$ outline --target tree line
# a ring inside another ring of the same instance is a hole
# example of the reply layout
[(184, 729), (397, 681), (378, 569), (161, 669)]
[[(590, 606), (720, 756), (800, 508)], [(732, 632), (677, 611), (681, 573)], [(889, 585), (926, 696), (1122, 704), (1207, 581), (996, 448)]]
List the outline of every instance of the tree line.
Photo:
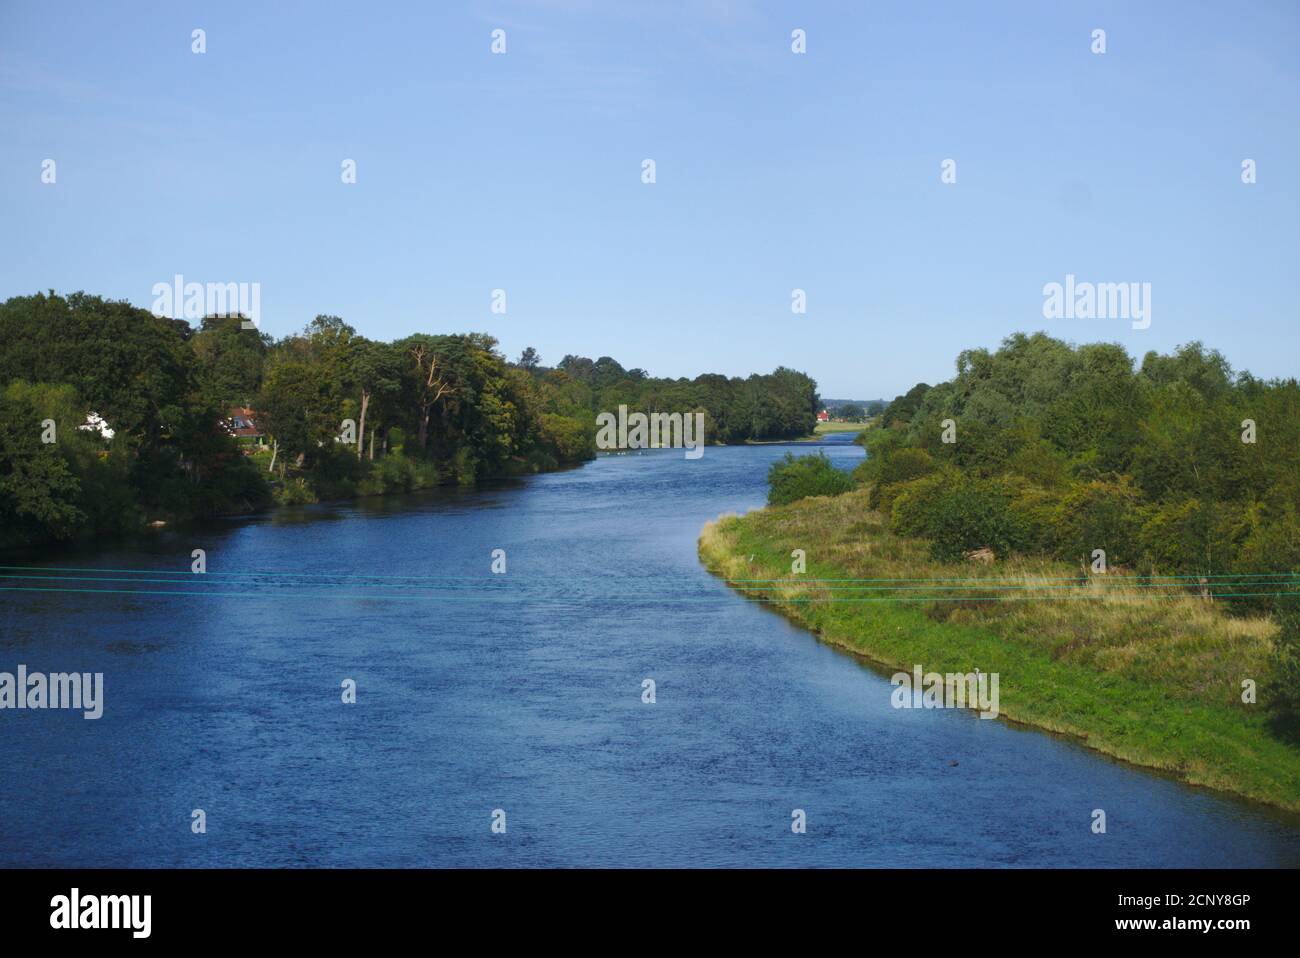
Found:
[[(787, 368), (742, 379), (706, 373), (693, 380), (655, 378), (605, 357), (594, 360), (572, 355), (547, 368), (532, 347), (511, 364), (486, 333), (417, 334), (387, 343), (366, 338), (337, 316), (319, 315), (300, 332), (276, 340), (235, 315), (207, 316), (197, 326), (84, 292), (61, 296), (51, 293), (9, 298), (0, 310), (0, 548), (133, 530), (147, 522), (251, 511), (273, 504), (369, 495), (553, 469), (595, 457), (595, 414), (625, 405), (635, 412), (704, 412), (709, 443), (792, 438), (812, 432), (818, 404), (815, 381)], [(250, 408), (268, 446), (251, 451), (232, 435), (228, 416), (236, 408)]]
[[(1222, 355), (1194, 341), (1167, 355), (1149, 351), (1137, 364), (1119, 344), (1070, 345), (1041, 333), (1012, 335), (995, 351), (975, 348), (958, 354), (955, 378), (936, 386), (920, 383), (886, 406), (876, 426), (860, 436), (868, 457), (854, 470), (853, 480), (867, 489), (866, 506), (883, 512), (891, 532), (928, 541), (933, 558), (955, 562), (987, 548), (998, 558), (1044, 555), (1076, 564), (1081, 578), (1098, 573), (1137, 573), (1154, 589), (1234, 597), (1223, 605), (1229, 613), (1269, 611), (1280, 628), (1273, 643), (1270, 709), (1283, 732), (1300, 739), (1300, 605), (1295, 596), (1300, 575), (1300, 386), (1294, 378), (1265, 380), (1234, 370)], [(809, 496), (838, 495), (850, 487), (827, 458), (812, 456), (775, 463), (769, 478), (771, 504)]]
[(935, 386), (920, 384), (888, 405), (878, 428), (863, 434), (868, 453), (858, 477), (872, 484), (870, 504), (887, 512), (894, 531), (931, 538), (936, 556), (954, 558), (972, 549), (1048, 554), (1091, 569), (1103, 549), (1108, 566), (1212, 582), (1215, 576), (1285, 573), (1300, 571), (1300, 388), (1295, 379), (1264, 381), (1233, 369), (1222, 355), (1193, 342), (1166, 356), (1150, 351), (1136, 364), (1119, 344), (1070, 345), (1040, 333), (1012, 335), (995, 351), (972, 349), (958, 355), (954, 379)]

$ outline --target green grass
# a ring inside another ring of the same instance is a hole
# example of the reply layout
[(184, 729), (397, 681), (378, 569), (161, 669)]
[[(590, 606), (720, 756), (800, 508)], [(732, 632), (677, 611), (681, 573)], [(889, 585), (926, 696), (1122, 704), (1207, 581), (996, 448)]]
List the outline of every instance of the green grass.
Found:
[(865, 424), (861, 423), (835, 422), (820, 422), (815, 425), (814, 436), (818, 436), (830, 433), (855, 432), (859, 432), (863, 431), (867, 428)]
[(837, 433), (862, 432), (870, 427), (871, 423), (852, 423), (820, 422), (815, 425), (814, 433), (797, 440), (803, 442), (811, 442), (829, 434)]
[[(1010, 720), (1072, 736), (1088, 746), (1131, 763), (1163, 770), (1190, 784), (1218, 789), (1300, 812), (1300, 750), (1273, 735), (1266, 712), (1271, 644), (1276, 629), (1269, 619), (1226, 616), (1220, 602), (1149, 586), (1126, 575), (1080, 578), (1080, 569), (1049, 561), (943, 564), (930, 560), (927, 543), (891, 535), (882, 516), (868, 509), (866, 489), (831, 498), (813, 498), (707, 524), (699, 540), (700, 559), (749, 597), (769, 599), (774, 607), (829, 643), (852, 650), (891, 670), (908, 671), (919, 662), (927, 672), (999, 672), (1001, 713)], [(969, 583), (846, 582), (842, 579), (975, 579)], [(807, 551), (807, 572), (792, 576), (790, 554), (795, 548)], [(1241, 681), (1256, 680), (1260, 704), (1241, 703)], [(823, 601), (832, 598), (869, 598), (874, 601)], [(994, 596), (1011, 596), (1015, 601), (987, 601)], [(986, 583), (1001, 589), (968, 589)]]

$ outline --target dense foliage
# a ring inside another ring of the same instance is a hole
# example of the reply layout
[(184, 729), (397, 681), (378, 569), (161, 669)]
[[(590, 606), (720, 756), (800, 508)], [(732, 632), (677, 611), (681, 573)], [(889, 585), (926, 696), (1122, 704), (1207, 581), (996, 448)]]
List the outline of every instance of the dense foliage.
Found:
[[(66, 298), (42, 295), (10, 299), (0, 307), (0, 545), (30, 543), (85, 534), (125, 532), (158, 515), (202, 514), (220, 509), (251, 508), (268, 500), (266, 484), (221, 427), (214, 410), (203, 403), (196, 374), (197, 361), (188, 324), (161, 318), (126, 304), (76, 293)], [(97, 430), (83, 428), (92, 412), (114, 431), (110, 441)]]
[(788, 452), (782, 459), (771, 464), (768, 476), (769, 489), (768, 500), (769, 505), (783, 505), (808, 496), (831, 496), (843, 493), (855, 488), (855, 483), (849, 475), (838, 468), (824, 455), (806, 455), (797, 458)]
[(1275, 716), (1283, 731), (1292, 738), (1300, 740), (1300, 607), (1293, 603), (1278, 606), (1274, 613), (1279, 626), (1273, 659), (1275, 673), (1273, 681), (1275, 700), (1272, 704)]
[[(610, 360), (568, 356), (553, 370), (529, 347), (515, 364), (506, 363), (492, 337), (482, 334), (417, 334), (389, 343), (368, 340), (337, 316), (318, 316), (301, 332), (276, 341), (232, 315), (206, 317), (198, 328), (125, 304), (78, 292), (64, 298), (53, 293), (9, 299), (0, 311), (0, 547), (133, 530), (145, 522), (251, 510), (265, 505), (390, 492), (553, 468), (595, 456), (595, 414), (627, 405), (630, 411), (705, 412), (707, 442), (784, 438), (811, 433), (818, 401), (813, 380), (788, 368), (743, 379), (706, 374), (692, 381), (655, 379)], [(238, 407), (250, 407), (267, 448), (257, 450), (233, 437), (224, 420)], [(113, 433), (86, 428), (92, 415)]]
[(700, 375), (693, 380), (652, 379), (641, 369), (626, 370), (609, 356), (593, 360), (568, 354), (555, 370), (547, 371), (544, 380), (576, 384), (575, 392), (585, 397), (584, 408), (595, 411), (616, 411), (619, 404), (627, 404), (630, 410), (648, 412), (701, 411), (705, 412), (705, 436), (712, 444), (801, 438), (813, 433), (819, 404), (815, 381), (803, 373), (781, 366), (768, 375), (755, 374), (744, 379), (713, 374)]
[(969, 350), (958, 356), (956, 378), (931, 388), (923, 383), (888, 405), (879, 428), (864, 434), (868, 456), (857, 477), (872, 484), (871, 506), (885, 510), (895, 531), (931, 539), (936, 556), (952, 557), (973, 548), (1048, 554), (1090, 566), (1094, 550), (1104, 549), (1108, 566), (1212, 582), (1216, 576), (1300, 571), (1300, 388), (1295, 380), (1262, 382), (1245, 373), (1235, 374), (1224, 358), (1194, 342), (1167, 356), (1149, 352), (1137, 367), (1122, 347), (1106, 343), (1075, 347), (1041, 334), (1011, 336), (997, 351)]

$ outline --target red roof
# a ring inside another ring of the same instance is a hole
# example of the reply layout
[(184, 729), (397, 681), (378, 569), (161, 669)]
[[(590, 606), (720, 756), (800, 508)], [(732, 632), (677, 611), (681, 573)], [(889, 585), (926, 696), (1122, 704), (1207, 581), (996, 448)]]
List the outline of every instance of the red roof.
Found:
[(229, 410), (226, 421), (227, 430), (235, 436), (241, 438), (256, 438), (262, 435), (255, 422), (256, 412), (250, 408), (244, 407), (234, 407)]

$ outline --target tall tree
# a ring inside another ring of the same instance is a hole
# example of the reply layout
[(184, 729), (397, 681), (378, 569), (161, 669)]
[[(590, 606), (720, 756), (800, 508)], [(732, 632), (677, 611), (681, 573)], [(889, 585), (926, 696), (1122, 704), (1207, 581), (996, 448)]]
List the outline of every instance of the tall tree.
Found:
[(399, 345), (404, 348), (408, 356), (408, 367), (413, 377), (417, 410), (417, 445), (422, 452), (427, 449), (431, 417), (434, 407), (445, 398), (454, 394), (454, 389), (447, 370), (448, 365), (442, 353), (446, 337), (436, 337), (418, 333), (402, 341)]
[(541, 365), (541, 358), (536, 349), (532, 345), (524, 348), (516, 364), (520, 368), (530, 372), (535, 370)]
[[(357, 458), (361, 460), (366, 438), (366, 423), (372, 400), (377, 393), (386, 396), (393, 396), (401, 389), (402, 357), (397, 350), (387, 344), (356, 338), (350, 358), (349, 381), (360, 396), (360, 406), (357, 436)], [(373, 459), (373, 441), (372, 437), (370, 458)]]

